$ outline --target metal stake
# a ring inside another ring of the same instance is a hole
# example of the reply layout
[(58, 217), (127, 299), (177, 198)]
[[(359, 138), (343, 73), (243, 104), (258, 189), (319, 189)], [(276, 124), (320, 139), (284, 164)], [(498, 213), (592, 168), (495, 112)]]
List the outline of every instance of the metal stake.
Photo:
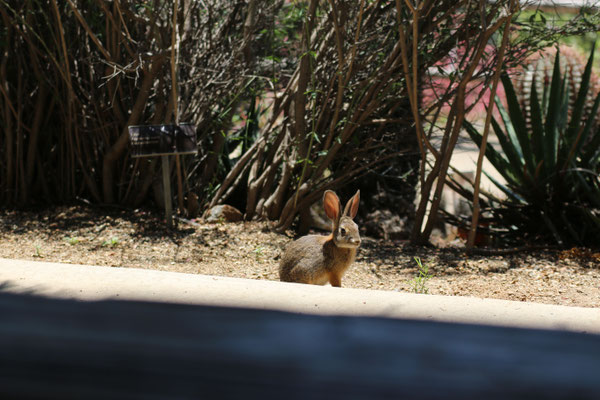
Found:
[(169, 155), (161, 155), (162, 163), (163, 185), (164, 200), (165, 206), (165, 217), (167, 225), (170, 229), (173, 225), (172, 210), (172, 202), (171, 189), (169, 165)]

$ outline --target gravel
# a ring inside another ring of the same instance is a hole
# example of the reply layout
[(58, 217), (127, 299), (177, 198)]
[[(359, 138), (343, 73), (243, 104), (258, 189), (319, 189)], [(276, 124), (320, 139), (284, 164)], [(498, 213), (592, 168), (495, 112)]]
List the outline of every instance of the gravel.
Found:
[[(258, 279), (278, 280), (278, 264), (281, 251), (288, 241), (293, 240), (292, 233), (278, 234), (265, 222), (205, 223), (201, 221), (181, 222), (173, 229), (166, 228), (158, 212), (147, 210), (127, 210), (81, 206), (37, 210), (0, 212), (0, 257), (92, 265), (154, 269), (168, 271)], [(399, 291), (413, 291), (418, 288), (431, 294), (480, 297), (587, 307), (600, 307), (600, 253), (589, 249), (577, 248), (566, 250), (554, 249), (523, 251), (512, 254), (485, 256), (467, 255), (461, 247), (440, 248), (412, 246), (404, 241), (387, 241), (364, 237), (356, 261), (342, 281), (344, 287)], [(414, 257), (419, 257), (431, 277), (418, 282), (419, 271)]]

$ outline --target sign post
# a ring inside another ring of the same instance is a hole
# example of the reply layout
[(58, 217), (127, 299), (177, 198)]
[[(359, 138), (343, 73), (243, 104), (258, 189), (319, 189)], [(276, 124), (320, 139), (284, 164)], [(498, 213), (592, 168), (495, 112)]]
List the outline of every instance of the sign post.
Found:
[(165, 209), (165, 216), (166, 222), (169, 227), (173, 227), (172, 214), (172, 199), (170, 178), (170, 174), (169, 155), (161, 155), (161, 159), (162, 163), (161, 168), (162, 168), (163, 186), (163, 190)]
[(197, 154), (197, 148), (195, 128), (192, 124), (183, 123), (178, 125), (145, 125), (129, 126), (128, 128), (131, 146), (131, 158), (161, 156), (162, 165), (163, 187), (165, 210), (165, 219), (170, 228), (173, 224), (173, 218), (169, 160), (169, 155), (186, 154)]

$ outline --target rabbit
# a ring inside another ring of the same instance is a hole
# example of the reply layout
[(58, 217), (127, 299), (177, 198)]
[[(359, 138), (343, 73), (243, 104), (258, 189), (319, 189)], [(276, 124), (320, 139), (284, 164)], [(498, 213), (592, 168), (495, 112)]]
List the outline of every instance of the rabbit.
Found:
[(285, 249), (280, 264), (279, 271), (280, 281), (324, 285), (328, 282), (334, 287), (341, 287), (341, 280), (343, 275), (355, 258), (357, 250), (361, 242), (358, 226), (353, 220), (357, 213), (359, 204), (360, 190), (348, 201), (342, 215), (340, 201), (336, 193), (328, 189), (323, 196), (323, 203), (325, 212), (328, 218), (332, 220), (332, 233), (326, 236), (318, 235), (310, 235), (304, 236), (288, 244)]

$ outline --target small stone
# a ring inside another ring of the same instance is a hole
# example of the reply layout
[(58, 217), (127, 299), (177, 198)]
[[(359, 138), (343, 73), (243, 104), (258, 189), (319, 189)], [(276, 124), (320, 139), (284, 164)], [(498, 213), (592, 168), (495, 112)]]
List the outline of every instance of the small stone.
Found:
[(224, 204), (226, 205), (218, 205), (213, 207), (206, 212), (204, 217), (206, 221), (211, 223), (220, 222), (237, 222), (243, 220), (243, 214), (239, 210), (232, 206)]

